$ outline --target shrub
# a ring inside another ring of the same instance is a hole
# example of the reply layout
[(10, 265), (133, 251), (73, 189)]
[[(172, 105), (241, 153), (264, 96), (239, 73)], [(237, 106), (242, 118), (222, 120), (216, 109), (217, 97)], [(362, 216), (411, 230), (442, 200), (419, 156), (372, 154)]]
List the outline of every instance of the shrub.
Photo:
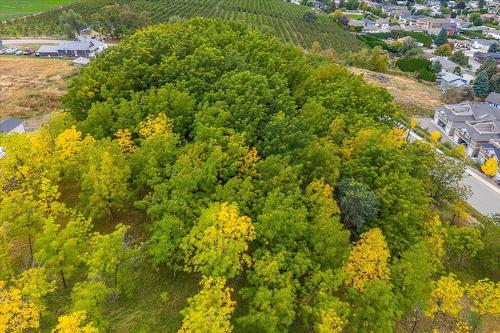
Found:
[(435, 82), (436, 80), (436, 74), (425, 69), (421, 69), (417, 71), (418, 75), (418, 78), (423, 80), (431, 82)]
[(396, 62), (396, 66), (402, 70), (402, 71), (409, 72), (415, 72), (420, 70), (423, 69), (429, 70), (432, 64), (430, 60), (418, 58), (401, 58)]

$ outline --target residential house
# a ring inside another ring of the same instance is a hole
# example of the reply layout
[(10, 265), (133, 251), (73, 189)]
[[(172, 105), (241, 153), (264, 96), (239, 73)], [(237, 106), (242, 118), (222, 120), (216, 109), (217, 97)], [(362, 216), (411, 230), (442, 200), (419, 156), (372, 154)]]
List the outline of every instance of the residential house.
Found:
[(429, 60), (433, 61), (437, 61), (441, 64), (442, 68), (442, 69), (441, 73), (444, 75), (448, 73), (454, 73), (455, 69), (458, 67), (461, 69), (460, 65), (451, 61), (447, 58), (442, 56), (437, 56)]
[(498, 183), (500, 183), (500, 140), (491, 139), (488, 143), (486, 143), (481, 145), (478, 155), (478, 162), (482, 164), (487, 160), (491, 158), (496, 158), (499, 164), (499, 170), (495, 176), (493, 176), (493, 179)]
[(438, 34), (442, 29), (446, 30), (449, 36), (455, 35), (457, 32), (457, 24), (449, 20), (451, 19), (442, 18), (438, 18), (424, 17), (416, 20), (415, 24), (420, 27), (421, 27), (426, 31), (433, 34)]
[(375, 20), (375, 25), (376, 25), (383, 28), (388, 28), (390, 24), (390, 21), (388, 19), (382, 18), (378, 18), (380, 19)]
[(24, 125), (24, 121), (14, 118), (6, 118), (1, 120), (0, 121), (0, 134), (22, 133), (26, 132), (25, 131)]
[(370, 33), (383, 33), (391, 31), (387, 28), (383, 28), (376, 25), (365, 25), (367, 26), (363, 27), (362, 32), (365, 33), (369, 34)]
[(459, 88), (468, 86), (468, 81), (464, 78), (455, 74), (451, 73), (447, 73), (443, 75), (438, 77), (437, 81), (439, 85), (440, 89), (440, 90), (443, 94), (449, 89), (447, 88), (454, 87)]
[(493, 38), (497, 40), (500, 40), (500, 30), (498, 29), (491, 28), (487, 27), (487, 29), (483, 31), (483, 35)]
[(487, 103), (475, 103), (468, 101), (453, 105), (446, 105), (436, 108), (434, 119), (434, 123), (448, 136), (457, 144), (461, 144), (465, 146), (467, 154), (473, 158), (478, 157), (481, 145), (487, 144), (492, 140), (500, 140), (500, 109), (492, 107)]
[(500, 93), (492, 92), (486, 97), (485, 102), (487, 103), (492, 107), (498, 109), (500, 109)]
[(348, 26), (354, 28), (361, 28), (365, 26), (367, 24), (361, 20), (349, 20), (348, 22)]
[(486, 60), (491, 59), (495, 60), (498, 66), (500, 63), (500, 52), (492, 53), (486, 52), (488, 53), (479, 52), (475, 52), (473, 56), (474, 60), (475, 60), (481, 64), (485, 62)]
[(45, 57), (53, 57), (76, 58), (80, 57), (87, 58), (92, 58), (107, 48), (106, 44), (96, 39), (88, 38), (82, 38), (75, 41), (64, 42), (57, 45), (42, 45), (35, 54), (36, 56)]
[(477, 38), (479, 39), (474, 39), (472, 42), (472, 47), (480, 52), (488, 52), (489, 47), (490, 47), (493, 42), (493, 41), (488, 40), (484, 39), (481, 39)]

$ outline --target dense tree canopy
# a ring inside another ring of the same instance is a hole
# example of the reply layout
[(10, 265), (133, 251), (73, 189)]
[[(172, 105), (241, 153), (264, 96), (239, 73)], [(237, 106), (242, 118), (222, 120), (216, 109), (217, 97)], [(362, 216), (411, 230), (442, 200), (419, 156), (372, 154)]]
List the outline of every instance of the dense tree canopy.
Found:
[[(139, 32), (102, 54), (71, 81), (64, 102), (68, 113), (52, 117), (51, 123), (35, 134), (0, 137), (6, 156), (0, 159), (0, 246), (0, 277), (11, 276), (10, 246), (16, 241), (34, 247), (25, 256), (44, 267), (45, 276), (71, 287), (71, 305), (54, 326), (105, 330), (108, 325), (105, 305), (135, 294), (141, 279), (133, 277), (139, 265), (155, 268), (163, 280), (168, 273), (185, 274), (201, 280), (201, 291), (190, 294), (177, 329), (182, 331), (249, 332), (311, 331), (326, 332), (392, 332), (398, 319), (428, 305), (428, 317), (442, 316), (440, 284), (432, 284), (444, 262), (446, 245), (452, 259), (464, 252), (471, 255), (481, 232), (446, 234), (447, 223), (434, 216), (432, 208), (463, 198), (466, 190), (460, 186), (461, 165), (449, 171), (445, 162), (428, 143), (407, 143), (405, 131), (397, 128), (398, 110), (387, 90), (370, 85), (340, 66), (312, 60), (298, 49), (236, 23), (198, 19), (167, 25), (154, 26)], [(20, 305), (14, 284), (0, 282), (0, 291)], [(492, 261), (494, 250), (489, 240), (483, 251)], [(20, 306), (38, 307), (35, 297)], [(30, 309), (25, 320), (39, 320)], [(148, 218), (133, 220), (140, 209)]]

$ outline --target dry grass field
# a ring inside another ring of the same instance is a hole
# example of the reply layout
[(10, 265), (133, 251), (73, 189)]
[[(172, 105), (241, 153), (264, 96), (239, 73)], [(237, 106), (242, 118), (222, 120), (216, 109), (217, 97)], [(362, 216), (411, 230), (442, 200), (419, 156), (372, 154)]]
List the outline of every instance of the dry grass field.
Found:
[(397, 75), (379, 73), (357, 68), (349, 67), (349, 70), (357, 74), (361, 74), (367, 82), (387, 88), (393, 96), (395, 100), (401, 107), (402, 111), (410, 115), (433, 115), (435, 107), (443, 104), (442, 96), (437, 86), (429, 83), (424, 83), (420, 82), (415, 79)]
[(32, 57), (16, 56), (2, 56), (0, 59), (0, 118), (10, 116), (28, 120), (28, 125), (36, 126), (40, 122), (44, 120), (51, 112), (61, 108), (60, 97), (65, 92), (67, 78), (75, 73), (76, 69), (72, 66), (70, 61), (53, 59), (41, 59)]

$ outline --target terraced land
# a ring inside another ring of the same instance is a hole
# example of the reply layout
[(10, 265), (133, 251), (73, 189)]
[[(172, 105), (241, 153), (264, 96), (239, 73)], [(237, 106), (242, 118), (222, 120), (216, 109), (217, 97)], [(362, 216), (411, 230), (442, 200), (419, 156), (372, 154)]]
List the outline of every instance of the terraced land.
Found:
[(314, 41), (318, 41), (323, 48), (332, 48), (339, 52), (355, 50), (362, 48), (363, 43), (354, 38), (350, 33), (344, 31), (336, 24), (331, 16), (318, 13), (318, 18), (313, 22), (306, 22), (303, 17), (305, 12), (311, 9), (308, 7), (295, 5), (279, 0), (160, 0), (156, 1), (146, 0), (89, 0), (77, 2), (27, 19), (21, 19), (0, 25), (0, 36), (20, 34), (25, 35), (57, 35), (63, 33), (57, 25), (57, 18), (63, 11), (71, 8), (81, 14), (87, 22), (91, 23), (91, 15), (107, 4), (116, 3), (129, 6), (132, 10), (145, 12), (153, 23), (167, 22), (171, 16), (179, 16), (185, 18), (189, 18), (198, 16), (241, 21), (254, 28), (261, 27), (284, 40), (308, 49)]

